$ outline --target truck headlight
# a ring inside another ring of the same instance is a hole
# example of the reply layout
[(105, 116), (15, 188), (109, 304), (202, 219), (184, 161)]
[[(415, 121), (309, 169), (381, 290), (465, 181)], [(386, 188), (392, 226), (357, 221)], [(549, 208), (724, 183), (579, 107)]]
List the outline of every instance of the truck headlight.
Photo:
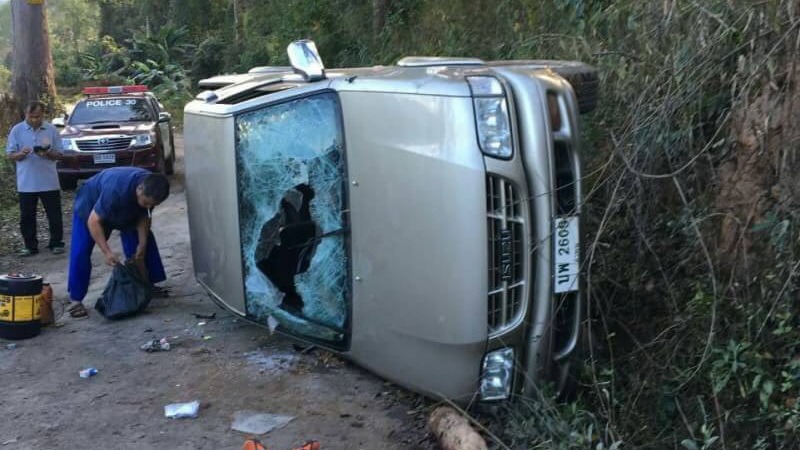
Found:
[(145, 146), (150, 145), (154, 140), (151, 132), (150, 134), (143, 134), (135, 135), (133, 140), (132, 145), (137, 146)]
[(504, 400), (510, 398), (512, 379), (513, 381), (514, 356), (514, 352), (513, 348), (504, 348), (487, 353), (484, 358), (482, 368), (480, 382), (480, 396), (482, 401)]
[(62, 141), (62, 150), (66, 150), (77, 151), (78, 149), (76, 142), (74, 139), (67, 138), (63, 138)]
[(472, 91), (479, 146), (486, 155), (502, 158), (510, 158), (513, 153), (511, 138), (510, 121), (507, 103), (502, 85), (496, 78), (489, 76), (477, 76), (473, 77), (466, 77)]

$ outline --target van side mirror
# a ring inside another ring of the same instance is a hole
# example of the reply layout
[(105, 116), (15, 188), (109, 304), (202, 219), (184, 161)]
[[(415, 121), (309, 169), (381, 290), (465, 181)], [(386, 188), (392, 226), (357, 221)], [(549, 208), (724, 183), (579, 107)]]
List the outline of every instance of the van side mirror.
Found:
[(287, 48), (288, 56), (292, 67), (295, 72), (301, 74), (307, 81), (311, 82), (325, 79), (324, 67), (314, 42), (310, 40), (305, 39), (292, 42)]
[(171, 119), (171, 114), (168, 112), (160, 112), (158, 122), (160, 123), (169, 122)]
[(55, 117), (57, 118), (53, 118), (51, 122), (53, 126), (57, 127), (58, 128), (64, 128), (66, 123), (66, 117)]

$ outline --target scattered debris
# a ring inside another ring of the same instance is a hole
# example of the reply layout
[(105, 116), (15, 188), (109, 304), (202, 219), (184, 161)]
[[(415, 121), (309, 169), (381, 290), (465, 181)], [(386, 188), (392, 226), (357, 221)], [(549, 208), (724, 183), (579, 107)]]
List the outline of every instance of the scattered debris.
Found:
[(193, 313), (193, 316), (198, 319), (204, 319), (211, 320), (215, 319), (216, 315), (216, 312), (210, 314), (200, 313)]
[(273, 430), (284, 426), (294, 419), (294, 416), (264, 413), (246, 410), (235, 412), (232, 424), (231, 429), (244, 433), (257, 435), (267, 433)]
[(98, 372), (97, 368), (90, 367), (80, 371), (79, 374), (80, 378), (88, 378), (97, 374)]
[(282, 351), (276, 349), (272, 349), (268, 351), (258, 350), (259, 351), (246, 352), (242, 354), (249, 364), (259, 369), (259, 373), (267, 372), (274, 375), (296, 370), (301, 360), (296, 354), (290, 352)]
[(270, 315), (267, 320), (269, 329), (271, 334), (274, 333), (275, 330), (279, 324), (279, 322), (274, 317)]
[(206, 322), (204, 321), (199, 322), (197, 324), (198, 326), (202, 326), (206, 325)]
[(6, 349), (11, 350), (13, 350), (17, 348), (17, 344), (15, 343), (10, 343), (6, 345)]
[(442, 450), (487, 450), (487, 446), (484, 440), (472, 427), (467, 419), (462, 416), (459, 412), (452, 408), (447, 406), (443, 406), (435, 409), (431, 414), (428, 421), (429, 428), (439, 441)]
[(160, 339), (155, 339), (151, 340), (140, 346), (140, 349), (147, 352), (168, 351), (171, 349), (171, 346), (165, 337)]
[(200, 402), (195, 400), (190, 402), (169, 404), (164, 407), (165, 413), (165, 417), (174, 419), (189, 418), (194, 418), (198, 417)]
[(205, 335), (201, 338), (204, 340), (208, 340), (213, 339), (213, 336), (209, 335)]
[(321, 445), (319, 441), (311, 440), (313, 441), (308, 441), (300, 447), (293, 448), (292, 450), (321, 450)]
[(19, 441), (15, 438), (12, 439), (10, 439), (3, 442), (2, 443), (3, 446), (16, 443)]
[(267, 447), (261, 443), (258, 439), (252, 438), (246, 440), (243, 445), (242, 450), (267, 450)]
[(153, 330), (153, 329), (149, 327), (144, 330), (145, 333), (152, 332)]

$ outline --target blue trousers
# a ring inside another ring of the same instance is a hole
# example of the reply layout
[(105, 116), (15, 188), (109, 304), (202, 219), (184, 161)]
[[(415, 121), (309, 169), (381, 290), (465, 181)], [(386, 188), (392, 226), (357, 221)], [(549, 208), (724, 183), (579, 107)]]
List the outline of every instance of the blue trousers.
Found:
[[(77, 214), (73, 214), (72, 234), (70, 245), (68, 280), (68, 290), (71, 300), (79, 302), (83, 300), (89, 288), (92, 267), (91, 256), (95, 244), (85, 221), (79, 218)], [(166, 275), (153, 233), (149, 232), (145, 257), (145, 263), (151, 283), (156, 283), (166, 280)], [(134, 229), (121, 231), (121, 239), (124, 253), (126, 258), (130, 258), (135, 254), (138, 243), (138, 232)], [(105, 230), (106, 238), (110, 235), (111, 230)]]

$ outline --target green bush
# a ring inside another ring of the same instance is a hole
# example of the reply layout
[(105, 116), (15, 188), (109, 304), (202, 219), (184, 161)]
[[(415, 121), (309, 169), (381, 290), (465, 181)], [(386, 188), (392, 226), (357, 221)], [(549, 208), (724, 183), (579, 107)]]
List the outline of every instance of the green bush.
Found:
[(0, 64), (0, 92), (8, 92), (10, 85), (11, 73), (9, 69), (3, 65)]

